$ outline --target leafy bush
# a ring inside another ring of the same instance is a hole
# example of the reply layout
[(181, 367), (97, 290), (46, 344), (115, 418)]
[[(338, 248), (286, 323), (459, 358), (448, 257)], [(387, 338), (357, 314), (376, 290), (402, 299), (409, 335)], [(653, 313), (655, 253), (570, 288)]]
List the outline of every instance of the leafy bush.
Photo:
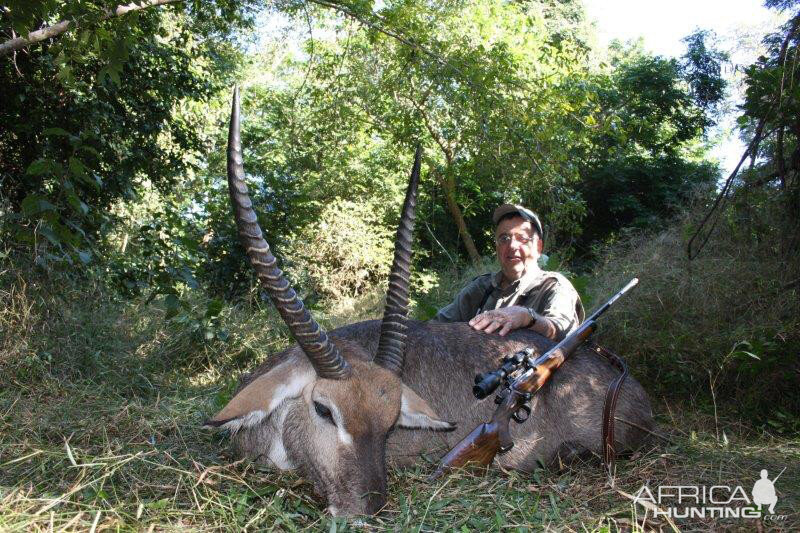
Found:
[(300, 284), (326, 299), (335, 299), (360, 295), (375, 285), (385, 285), (393, 258), (394, 234), (383, 224), (380, 210), (369, 204), (338, 199), (326, 206), (322, 211), (318, 221), (306, 225), (296, 234), (290, 255), (291, 269), (293, 276), (302, 278)]

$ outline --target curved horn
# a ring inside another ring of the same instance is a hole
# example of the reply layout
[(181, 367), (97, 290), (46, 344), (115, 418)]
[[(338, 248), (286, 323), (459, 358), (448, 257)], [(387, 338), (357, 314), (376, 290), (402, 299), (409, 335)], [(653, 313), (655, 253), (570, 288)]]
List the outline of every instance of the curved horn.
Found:
[(421, 147), (417, 145), (413, 167), (402, 210), (401, 217), (396, 236), (394, 260), (390, 274), (384, 314), (378, 347), (374, 362), (399, 375), (402, 371), (406, 341), (408, 301), (413, 232), (417, 191), (420, 173)]
[(275, 259), (262, 235), (244, 180), (243, 162), (240, 139), (240, 124), (239, 93), (238, 87), (234, 89), (227, 150), (227, 172), (230, 195), (238, 228), (239, 236), (257, 276), (264, 285), (272, 301), (294, 337), (311, 362), (319, 377), (331, 379), (342, 379), (349, 375), (350, 367), (327, 337), (325, 331), (317, 324), (289, 284), (278, 267)]

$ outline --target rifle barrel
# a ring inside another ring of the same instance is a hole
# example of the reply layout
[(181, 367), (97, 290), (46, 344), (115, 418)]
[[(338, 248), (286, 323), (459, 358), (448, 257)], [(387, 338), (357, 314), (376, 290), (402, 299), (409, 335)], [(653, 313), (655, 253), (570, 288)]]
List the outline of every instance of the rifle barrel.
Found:
[[(555, 370), (592, 334), (596, 327), (596, 319), (602, 314), (619, 298), (638, 284), (638, 278), (633, 278), (630, 282), (589, 317), (576, 329), (544, 354), (536, 358), (532, 365), (528, 368), (509, 385), (508, 392), (495, 411), (490, 422), (478, 426), (443, 457), (436, 471), (431, 475), (430, 479), (435, 479), (441, 476), (445, 471), (471, 464), (487, 466), (492, 462), (496, 454), (508, 451), (513, 445), (509, 431), (509, 421), (529, 399), (531, 395), (541, 388)], [(475, 385), (482, 391), (490, 386), (480, 386), (487, 380), (479, 375), (480, 383)], [(480, 398), (489, 395), (484, 393)]]
[(597, 318), (604, 313), (621, 297), (640, 282), (638, 278), (633, 278), (620, 290), (590, 316), (584, 322), (589, 322)]

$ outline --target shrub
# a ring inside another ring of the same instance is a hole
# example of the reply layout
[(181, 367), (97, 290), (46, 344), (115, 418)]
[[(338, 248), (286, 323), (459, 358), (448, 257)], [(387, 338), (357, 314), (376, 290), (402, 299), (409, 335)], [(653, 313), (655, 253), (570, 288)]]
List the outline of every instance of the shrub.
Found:
[(650, 391), (672, 398), (690, 398), (709, 406), (714, 402), (729, 402), (761, 421), (776, 421), (783, 414), (800, 411), (800, 377), (798, 359), (800, 351), (800, 304), (798, 280), (800, 262), (796, 256), (782, 251), (780, 235), (782, 224), (777, 207), (764, 204), (755, 215), (751, 209), (729, 208), (702, 253), (692, 261), (687, 259), (686, 242), (696, 224), (696, 216), (686, 215), (659, 233), (643, 233), (631, 235), (606, 249), (591, 286), (596, 299), (606, 298), (633, 276), (641, 278), (641, 285), (604, 320), (600, 329), (601, 341), (622, 350)]
[(324, 208), (318, 221), (306, 225), (294, 236), (292, 249), (289, 253), (290, 271), (293, 277), (300, 278), (299, 284), (327, 300), (336, 300), (346, 297), (360, 296), (376, 285), (385, 286), (393, 257), (394, 235), (383, 223), (381, 210), (367, 203), (359, 203), (338, 199)]

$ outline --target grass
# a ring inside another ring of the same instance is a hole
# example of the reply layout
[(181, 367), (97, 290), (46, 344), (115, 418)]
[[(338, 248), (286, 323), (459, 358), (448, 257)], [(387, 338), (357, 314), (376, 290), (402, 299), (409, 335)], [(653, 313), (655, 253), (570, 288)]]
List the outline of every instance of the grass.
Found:
[[(776, 486), (779, 498), (777, 511), (788, 516), (781, 522), (757, 524), (766, 528), (790, 531), (799, 529), (800, 438), (782, 437), (744, 423), (727, 405), (720, 405), (715, 415), (701, 403), (660, 395), (653, 398), (664, 438), (629, 460), (619, 462), (612, 487), (598, 463), (525, 475), (493, 469), (486, 475), (464, 472), (432, 483), (426, 480), (435, 465), (423, 459), (415, 469), (390, 471), (388, 506), (376, 517), (332, 520), (308, 484), (293, 474), (279, 474), (227, 455), (224, 438), (200, 428), (200, 423), (223, 404), (236, 384), (235, 376), (288, 343), (285, 330), (270, 309), (225, 308), (220, 318), (230, 333), (230, 341), (204, 342), (165, 317), (157, 305), (117, 300), (95, 282), (39, 272), (8, 262), (0, 268), (0, 506), (0, 531), (181, 531), (278, 530), (458, 531), (543, 530), (592, 531), (672, 530), (673, 524), (630, 500), (640, 487), (673, 484), (742, 485), (748, 492), (763, 467), (773, 476), (787, 466)], [(371, 294), (362, 300), (342, 301), (321, 315), (327, 327), (381, 314), (381, 295)], [(464, 272), (459, 277), (426, 275), (415, 298), (421, 315), (476, 272)], [(673, 525), (682, 530), (753, 530), (755, 521), (676, 518)]]
[[(671, 441), (643, 452), (630, 460), (619, 462), (613, 489), (597, 464), (555, 472), (538, 472), (530, 476), (493, 470), (486, 476), (464, 473), (431, 484), (426, 479), (434, 465), (423, 462), (416, 469), (390, 472), (391, 493), (387, 507), (378, 517), (363, 519), (331, 519), (309, 485), (293, 475), (278, 474), (226, 456), (222, 439), (199, 428), (203, 412), (213, 412), (213, 387), (178, 386), (164, 389), (149, 398), (130, 399), (115, 394), (105, 385), (89, 382), (67, 383), (49, 379), (32, 387), (19, 384), (4, 388), (0, 401), (3, 416), (0, 461), (0, 529), (5, 531), (114, 529), (119, 530), (257, 530), (273, 528), (284, 530), (351, 529), (377, 531), (511, 530), (550, 529), (583, 531), (624, 530), (634, 527), (672, 529), (665, 519), (656, 520), (634, 506), (627, 495), (636, 494), (641, 485), (716, 484), (743, 485), (748, 492), (762, 467), (774, 474), (788, 466), (778, 483), (779, 513), (789, 515), (779, 528), (788, 531), (800, 528), (796, 487), (800, 485), (800, 442), (754, 434), (749, 428), (721, 421), (726, 440), (717, 439), (711, 419), (699, 417), (678, 420), (661, 419)], [(723, 527), (750, 529), (751, 525), (732, 520), (679, 520), (679, 529), (713, 529)], [(674, 412), (674, 406), (663, 405), (661, 412)]]
[[(757, 423), (796, 432), (800, 431), (800, 375), (797, 356), (800, 347), (800, 255), (782, 250), (779, 223), (767, 224), (756, 233), (752, 225), (732, 216), (721, 224), (701, 254), (690, 262), (686, 255), (686, 241), (697, 221), (690, 217), (676, 222), (657, 234), (638, 234), (618, 243), (605, 252), (591, 284), (595, 301), (612, 294), (634, 276), (640, 277), (640, 285), (616, 307), (600, 325), (600, 339), (611, 346), (625, 349), (625, 356), (653, 393), (691, 400), (707, 409), (713, 409), (715, 403), (726, 403)], [(768, 219), (772, 212), (765, 210), (760, 213), (761, 219)]]

